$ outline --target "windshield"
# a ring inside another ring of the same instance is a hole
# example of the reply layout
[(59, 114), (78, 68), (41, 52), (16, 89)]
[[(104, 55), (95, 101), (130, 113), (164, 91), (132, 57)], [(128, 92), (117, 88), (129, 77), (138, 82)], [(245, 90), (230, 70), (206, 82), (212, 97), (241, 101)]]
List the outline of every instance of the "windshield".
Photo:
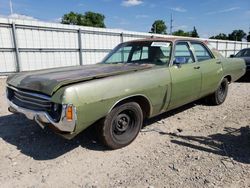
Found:
[(240, 51), (234, 56), (237, 57), (250, 57), (250, 49), (244, 49)]
[(161, 42), (157, 41), (153, 42), (151, 41), (148, 41), (144, 42), (133, 42), (123, 43), (119, 45), (113, 50), (108, 55), (103, 61), (102, 63), (109, 64), (125, 63), (142, 64), (147, 64), (164, 65), (169, 64), (172, 44), (170, 43), (172, 42), (165, 42), (167, 41)]

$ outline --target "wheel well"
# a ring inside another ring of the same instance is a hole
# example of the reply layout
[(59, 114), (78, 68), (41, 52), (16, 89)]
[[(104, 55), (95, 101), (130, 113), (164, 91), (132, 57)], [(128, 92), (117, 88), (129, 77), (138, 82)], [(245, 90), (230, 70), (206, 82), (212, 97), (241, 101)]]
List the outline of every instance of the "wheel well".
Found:
[(116, 107), (125, 103), (130, 102), (135, 102), (139, 104), (142, 110), (144, 119), (150, 116), (150, 114), (151, 108), (150, 103), (146, 97), (140, 96), (132, 96), (134, 97), (127, 98), (123, 100), (118, 102), (114, 107)]
[(227, 82), (231, 83), (232, 79), (230, 75), (228, 75), (224, 77), (229, 81)]

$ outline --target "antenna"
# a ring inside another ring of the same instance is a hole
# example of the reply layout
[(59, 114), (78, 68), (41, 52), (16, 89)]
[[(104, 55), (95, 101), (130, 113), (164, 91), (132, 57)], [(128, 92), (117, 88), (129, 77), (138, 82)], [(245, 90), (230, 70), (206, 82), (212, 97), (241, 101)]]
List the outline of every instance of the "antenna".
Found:
[(10, 10), (12, 16), (13, 13), (13, 7), (12, 0), (9, 0)]
[(172, 35), (173, 25), (173, 17), (171, 12), (170, 26), (170, 35)]

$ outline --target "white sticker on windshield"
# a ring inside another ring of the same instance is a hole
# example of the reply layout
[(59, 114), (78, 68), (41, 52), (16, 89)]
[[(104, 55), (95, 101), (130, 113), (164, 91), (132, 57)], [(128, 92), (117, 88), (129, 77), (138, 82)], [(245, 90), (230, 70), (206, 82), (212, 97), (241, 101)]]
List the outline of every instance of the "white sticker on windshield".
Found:
[(170, 42), (152, 42), (151, 46), (154, 47), (164, 47), (168, 48), (170, 46)]

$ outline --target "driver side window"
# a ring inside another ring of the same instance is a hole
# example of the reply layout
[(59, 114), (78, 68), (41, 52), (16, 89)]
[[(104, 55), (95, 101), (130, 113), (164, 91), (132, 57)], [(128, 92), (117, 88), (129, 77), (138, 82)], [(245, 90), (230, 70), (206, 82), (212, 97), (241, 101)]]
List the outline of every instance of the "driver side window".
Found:
[(174, 60), (174, 64), (184, 64), (191, 63), (195, 62), (193, 55), (191, 51), (187, 42), (180, 42), (178, 43), (177, 43), (175, 47)]

